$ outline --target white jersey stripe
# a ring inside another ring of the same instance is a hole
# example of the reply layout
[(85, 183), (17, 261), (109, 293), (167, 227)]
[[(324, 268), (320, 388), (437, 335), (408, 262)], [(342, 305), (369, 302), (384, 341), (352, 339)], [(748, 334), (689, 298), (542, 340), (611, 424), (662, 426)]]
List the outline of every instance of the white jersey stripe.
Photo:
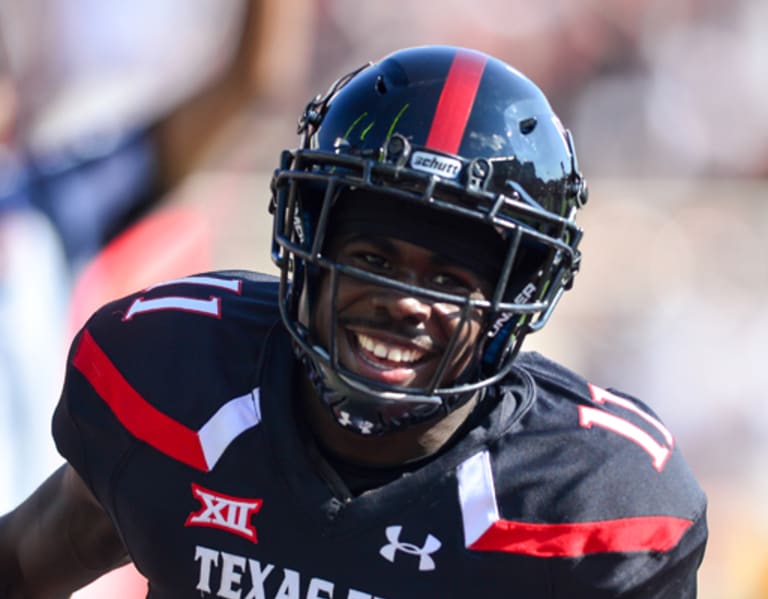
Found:
[(458, 467), (457, 472), (459, 494), (463, 523), (465, 546), (469, 547), (483, 535), (499, 518), (496, 496), (488, 451), (482, 451), (468, 459)]
[(202, 426), (198, 432), (199, 441), (209, 470), (213, 468), (216, 463), (233, 440), (246, 430), (259, 424), (261, 417), (259, 399), (259, 388), (255, 389), (249, 393), (231, 400), (225, 404)]

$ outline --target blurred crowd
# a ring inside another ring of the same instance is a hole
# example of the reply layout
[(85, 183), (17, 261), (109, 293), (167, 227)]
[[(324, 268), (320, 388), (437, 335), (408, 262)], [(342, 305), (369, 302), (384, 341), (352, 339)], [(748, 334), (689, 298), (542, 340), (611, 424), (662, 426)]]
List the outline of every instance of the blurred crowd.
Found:
[(764, 599), (768, 594), (768, 516), (763, 508), (768, 498), (763, 464), (768, 456), (768, 422), (761, 392), (767, 387), (768, 314), (762, 305), (768, 289), (765, 242), (768, 226), (768, 68), (768, 4), (760, 0), (558, 0), (539, 4), (518, 0), (438, 0), (370, 2), (347, 0), (135, 0), (127, 4), (86, 0), (6, 0), (0, 10), (0, 512), (20, 501), (60, 461), (47, 434), (69, 340), (92, 307), (136, 286), (193, 269), (243, 267), (268, 270), (267, 180), (282, 148), (293, 145), (296, 119), (307, 100), (342, 72), (403, 46), (443, 42), (478, 47), (515, 65), (540, 85), (576, 139), (581, 166), (592, 182), (592, 200), (585, 212), (585, 265), (573, 292), (566, 296), (548, 329), (532, 337), (531, 345), (586, 373), (599, 385), (620, 387), (645, 399), (667, 420), (710, 496), (713, 539), (702, 575), (701, 599)]

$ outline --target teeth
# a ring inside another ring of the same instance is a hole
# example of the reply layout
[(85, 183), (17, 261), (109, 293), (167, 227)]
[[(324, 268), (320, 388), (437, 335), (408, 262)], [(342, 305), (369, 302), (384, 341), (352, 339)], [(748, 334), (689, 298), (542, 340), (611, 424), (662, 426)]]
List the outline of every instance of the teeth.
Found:
[(404, 348), (383, 343), (368, 336), (363, 334), (357, 334), (356, 336), (361, 347), (372, 354), (381, 359), (385, 359), (392, 362), (403, 363), (411, 363), (420, 359), (425, 353), (418, 350)]

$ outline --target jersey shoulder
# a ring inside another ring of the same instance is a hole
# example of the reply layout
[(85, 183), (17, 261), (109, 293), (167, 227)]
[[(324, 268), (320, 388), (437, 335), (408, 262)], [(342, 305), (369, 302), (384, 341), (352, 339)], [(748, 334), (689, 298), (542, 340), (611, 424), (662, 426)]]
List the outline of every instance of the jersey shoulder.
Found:
[(571, 521), (617, 519), (661, 514), (695, 520), (703, 516), (706, 504), (705, 496), (682, 454), (673, 432), (647, 404), (624, 392), (592, 383), (569, 369), (537, 353), (525, 353), (518, 356), (518, 373), (525, 383), (528, 399), (510, 421), (496, 457), (501, 481), (514, 481), (515, 492), (522, 479), (537, 489), (536, 501), (526, 504), (527, 516), (549, 521)]
[(268, 333), (280, 319), (277, 304), (277, 283), (274, 278), (249, 272), (225, 271), (204, 274), (163, 282), (105, 305), (91, 317), (74, 345), (70, 363), (83, 373), (83, 367), (88, 365), (82, 354), (98, 350), (130, 384), (145, 392), (148, 400), (171, 411), (182, 407), (189, 425), (194, 425), (197, 414), (185, 408), (202, 404), (198, 401), (178, 401), (178, 393), (194, 397), (218, 398), (226, 387), (236, 393), (238, 384), (248, 386), (253, 376)]
[(220, 271), (163, 282), (106, 304), (95, 312), (71, 344), (62, 394), (54, 415), (53, 434), (59, 451), (93, 487), (96, 480), (105, 482), (114, 466), (138, 444), (148, 444), (169, 457), (205, 471), (211, 466), (203, 432), (219, 419), (237, 420), (237, 427), (255, 423), (257, 417), (254, 390), (258, 383), (259, 363), (271, 330), (280, 322), (277, 304), (277, 280), (273, 277), (242, 271)]

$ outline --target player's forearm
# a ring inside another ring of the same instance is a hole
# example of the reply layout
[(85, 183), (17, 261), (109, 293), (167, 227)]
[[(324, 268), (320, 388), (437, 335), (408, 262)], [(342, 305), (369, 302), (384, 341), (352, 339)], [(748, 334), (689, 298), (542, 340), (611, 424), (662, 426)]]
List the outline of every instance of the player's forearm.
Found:
[(0, 579), (0, 599), (9, 599), (15, 596), (13, 589), (19, 588), (21, 577), (15, 546), (10, 536), (10, 528), (11, 514), (6, 514), (0, 518), (0, 571), (3, 575)]
[(7, 565), (9, 577), (5, 591), (8, 598), (64, 597), (98, 577), (105, 572), (125, 562), (125, 552), (118, 540), (98, 519), (106, 517), (98, 507), (73, 498), (67, 487), (65, 470), (61, 469), (55, 473), (15, 510), (3, 518), (0, 530), (0, 551), (2, 562), (0, 566), (5, 574)]
[(78, 565), (70, 558), (68, 545), (62, 542), (63, 536), (58, 528), (48, 529), (53, 523), (50, 512), (46, 508), (43, 500), (48, 498), (54, 501), (61, 484), (62, 472), (56, 472), (24, 502), (12, 512), (3, 517), (0, 532), (2, 547), (2, 562), (0, 568), (3, 572), (5, 585), (3, 599), (65, 596), (82, 584)]
[(2, 572), (2, 599), (28, 598), (65, 596), (83, 584), (81, 577), (77, 575), (78, 568), (71, 569), (71, 562), (67, 558), (66, 547), (61, 547), (57, 540), (58, 535), (51, 535), (45, 542), (41, 537), (42, 531), (36, 511), (37, 497), (33, 495), (13, 511), (0, 518), (0, 572)]

